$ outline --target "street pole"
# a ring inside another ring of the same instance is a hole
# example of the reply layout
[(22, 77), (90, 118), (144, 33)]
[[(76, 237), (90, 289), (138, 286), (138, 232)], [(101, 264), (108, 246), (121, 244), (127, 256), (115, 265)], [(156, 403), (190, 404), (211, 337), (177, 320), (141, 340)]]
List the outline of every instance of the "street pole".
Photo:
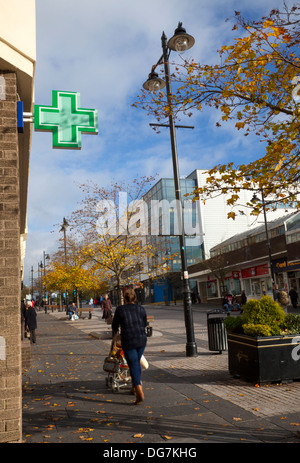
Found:
[(272, 258), (270, 241), (269, 237), (267, 220), (265, 206), (263, 187), (261, 190), (262, 200), (262, 202), (264, 217), (265, 228), (267, 244), (268, 250), (269, 262), (271, 275), (272, 283), (273, 295), (274, 293), (274, 288), (275, 282), (274, 269), (272, 263)]
[(31, 268), (31, 301), (33, 298), (33, 265)]
[[(269, 237), (268, 226), (267, 218), (266, 214), (265, 201), (263, 188), (260, 188), (260, 190), (262, 198), (262, 205), (264, 217), (264, 221), (266, 237), (266, 243), (268, 250), (268, 257), (270, 269), (272, 284), (273, 297), (274, 299), (275, 281), (275, 275), (272, 260), (271, 246)], [(251, 201), (255, 202), (260, 199), (259, 198), (258, 199), (255, 193)]]
[(186, 332), (187, 339), (186, 348), (186, 354), (188, 357), (197, 356), (197, 347), (194, 334), (192, 309), (191, 298), (191, 294), (188, 275), (184, 230), (181, 192), (179, 175), (178, 158), (176, 140), (174, 117), (173, 113), (169, 65), (167, 38), (164, 32), (163, 33), (161, 39), (162, 44), (167, 98), (170, 112), (169, 117), (169, 123), (171, 144), (175, 191), (175, 195), (177, 206), (177, 210), (179, 233), (179, 238), (181, 259), (183, 283), (183, 290), (184, 312)]
[[(67, 266), (67, 250), (66, 233), (66, 229), (68, 225), (69, 225), (67, 221), (64, 216), (63, 221), (60, 232), (61, 231), (63, 231), (64, 237), (64, 254), (65, 266)], [(67, 287), (65, 290), (65, 300), (66, 310), (68, 307), (69, 301), (69, 297)]]

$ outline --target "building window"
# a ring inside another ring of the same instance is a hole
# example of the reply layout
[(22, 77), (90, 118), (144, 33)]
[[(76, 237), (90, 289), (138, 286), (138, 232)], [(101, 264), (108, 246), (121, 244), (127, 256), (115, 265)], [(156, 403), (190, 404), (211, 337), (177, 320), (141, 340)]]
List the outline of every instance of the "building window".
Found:
[(207, 294), (208, 298), (218, 297), (218, 293), (217, 282), (215, 281), (211, 281), (207, 282)]

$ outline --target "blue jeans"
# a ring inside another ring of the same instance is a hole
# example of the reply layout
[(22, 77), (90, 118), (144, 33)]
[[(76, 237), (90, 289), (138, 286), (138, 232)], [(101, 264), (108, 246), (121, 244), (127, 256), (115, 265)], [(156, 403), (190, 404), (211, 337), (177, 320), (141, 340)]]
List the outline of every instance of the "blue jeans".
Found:
[(232, 305), (230, 304), (224, 304), (224, 308), (229, 312), (231, 311), (232, 307)]
[(132, 383), (134, 387), (141, 384), (141, 369), (140, 360), (142, 356), (145, 349), (145, 347), (139, 347), (141, 348), (127, 349), (122, 348), (129, 368), (132, 381)]

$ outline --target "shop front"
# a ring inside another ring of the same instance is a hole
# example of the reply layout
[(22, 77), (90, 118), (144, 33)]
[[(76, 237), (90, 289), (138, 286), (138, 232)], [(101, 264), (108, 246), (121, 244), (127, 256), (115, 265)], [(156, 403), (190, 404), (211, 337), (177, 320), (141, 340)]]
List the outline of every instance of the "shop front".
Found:
[(258, 266), (254, 266), (247, 268), (241, 270), (242, 285), (248, 299), (260, 299), (264, 295), (273, 296), (272, 286), (272, 282), (270, 274), (269, 264), (266, 263)]
[(279, 289), (283, 289), (288, 292), (293, 288), (300, 294), (300, 261), (289, 261), (285, 258), (284, 258), (273, 261), (274, 270), (276, 277), (276, 282), (278, 285)]
[(207, 288), (207, 300), (221, 298), (227, 294), (231, 294), (238, 297), (241, 293), (241, 284), (240, 279), (241, 275), (240, 271), (232, 271), (227, 274), (218, 280), (214, 275), (208, 275), (206, 284)]

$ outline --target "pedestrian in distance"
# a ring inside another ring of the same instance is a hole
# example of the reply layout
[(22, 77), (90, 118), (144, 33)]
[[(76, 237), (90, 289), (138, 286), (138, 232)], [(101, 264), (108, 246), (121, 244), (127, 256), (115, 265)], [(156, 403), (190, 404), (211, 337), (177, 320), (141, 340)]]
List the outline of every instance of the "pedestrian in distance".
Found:
[[(69, 309), (69, 318), (70, 320), (75, 319), (75, 318), (77, 314), (77, 307), (74, 302), (73, 302), (70, 308)], [(74, 318), (73, 316), (74, 314)]]
[(273, 289), (273, 297), (274, 301), (279, 302), (279, 292), (278, 285), (275, 285)]
[(146, 331), (147, 319), (145, 308), (136, 302), (136, 295), (134, 289), (128, 289), (124, 295), (124, 300), (125, 304), (117, 307), (114, 316), (112, 324), (112, 330), (115, 335), (118, 332), (119, 326), (121, 331), (121, 342), (123, 351), (128, 364), (132, 382), (132, 392), (134, 392), (136, 396), (135, 405), (140, 404), (144, 399), (144, 394), (141, 382), (141, 358), (145, 349), (147, 341)]
[(283, 289), (279, 291), (279, 301), (278, 301), (282, 308), (284, 309), (285, 313), (287, 313), (287, 308), (289, 301), (288, 293)]
[(21, 340), (25, 339), (24, 338), (25, 328), (25, 323), (26, 309), (26, 305), (24, 301), (22, 299), (21, 301)]
[(241, 297), (241, 304), (242, 306), (246, 304), (247, 300), (247, 296), (246, 295), (245, 290), (242, 290)]
[(30, 332), (30, 343), (36, 343), (36, 336), (37, 322), (37, 318), (36, 311), (34, 307), (32, 307), (32, 303), (31, 301), (27, 301), (26, 305), (25, 322), (25, 329)]
[(229, 293), (227, 294), (226, 294), (224, 298), (222, 303), (223, 305), (223, 307), (228, 313), (231, 312), (231, 311), (233, 307), (232, 302), (233, 304), (233, 298), (231, 294)]
[(108, 295), (109, 294), (105, 294), (102, 303), (101, 308), (103, 312), (102, 319), (104, 319), (108, 324), (108, 321), (112, 319), (112, 305)]
[(298, 298), (298, 294), (296, 290), (292, 287), (290, 291), (289, 290), (289, 294), (293, 308), (297, 308)]

